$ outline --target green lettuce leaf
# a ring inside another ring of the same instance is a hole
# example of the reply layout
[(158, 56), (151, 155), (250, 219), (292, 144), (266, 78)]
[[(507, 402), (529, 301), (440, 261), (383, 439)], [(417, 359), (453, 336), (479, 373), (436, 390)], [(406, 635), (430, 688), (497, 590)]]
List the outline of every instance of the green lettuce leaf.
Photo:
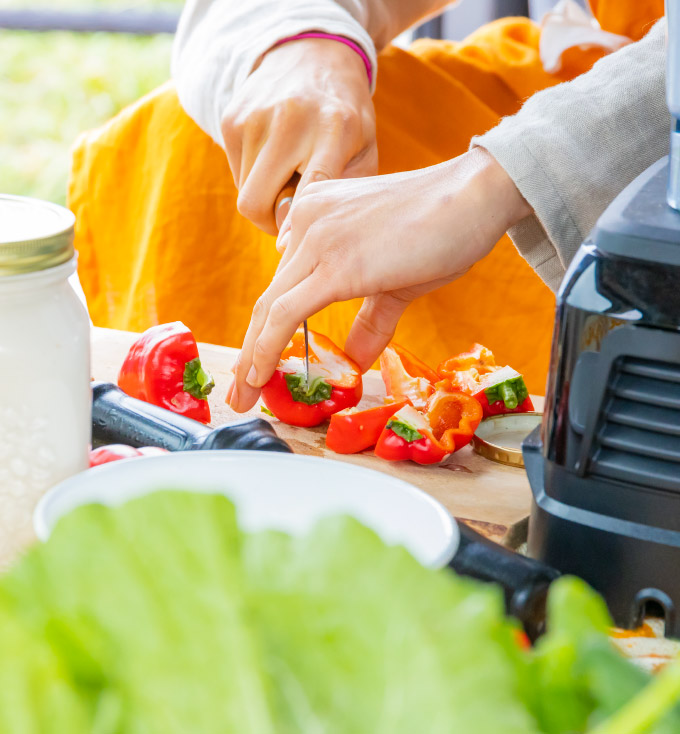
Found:
[[(612, 622), (602, 598), (583, 581), (573, 577), (563, 577), (553, 584), (548, 601), (548, 632), (539, 641), (531, 658), (530, 686), (527, 701), (542, 729), (549, 734), (563, 734), (567, 732), (581, 732), (600, 725), (638, 696), (642, 696), (651, 679), (649, 674), (634, 666), (617, 651), (605, 635)], [(680, 730), (680, 711), (668, 711), (653, 727), (639, 730), (639, 734), (677, 734)]]
[(566, 578), (556, 583), (549, 602), (549, 631), (533, 652), (522, 651), (516, 641), (517, 624), (505, 618), (501, 589), (421, 567), (402, 547), (387, 547), (375, 534), (351, 518), (328, 518), (300, 538), (277, 532), (240, 532), (233, 507), (224, 497), (175, 491), (156, 493), (116, 508), (82, 507), (61, 520), (48, 543), (31, 550), (0, 583), (0, 732), (15, 734), (345, 734), (469, 734), (561, 734), (587, 731), (590, 726), (608, 726), (604, 734), (617, 734), (617, 712), (633, 700), (639, 721), (662, 719), (652, 734), (680, 732), (674, 712), (668, 712), (669, 688), (649, 689), (649, 679), (617, 654), (602, 633), (610, 623), (601, 599), (581, 581)]

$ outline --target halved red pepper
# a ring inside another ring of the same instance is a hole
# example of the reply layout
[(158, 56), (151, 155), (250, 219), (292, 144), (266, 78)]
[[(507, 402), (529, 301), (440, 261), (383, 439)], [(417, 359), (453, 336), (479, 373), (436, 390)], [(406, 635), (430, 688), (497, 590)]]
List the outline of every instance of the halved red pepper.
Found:
[(428, 401), (427, 412), (421, 412), (408, 405), (398, 411), (388, 422), (379, 439), (375, 449), (376, 455), (387, 460), (396, 461), (409, 459), (420, 464), (433, 464), (441, 462), (451, 454), (469, 443), (482, 418), (482, 408), (477, 400), (458, 391), (437, 390)]
[(115, 461), (132, 458), (165, 454), (169, 452), (165, 449), (157, 447), (147, 447), (135, 448), (127, 445), (119, 444), (110, 444), (90, 451), (89, 458), (89, 464), (90, 468)]
[(479, 400), (484, 410), (484, 417), (513, 412), (518, 413), (534, 411), (534, 407), (521, 374), (508, 366), (503, 367), (498, 365), (492, 352), (481, 345), (475, 344), (470, 351), (450, 358), (438, 366), (439, 376), (444, 379), (443, 385), (449, 389), (458, 390)]
[(133, 344), (119, 373), (118, 386), (129, 395), (201, 422), (209, 424), (211, 416), (207, 398), (214, 386), (214, 379), (201, 365), (196, 341), (191, 331), (181, 321), (150, 327)]
[(522, 413), (534, 411), (534, 407), (523, 378), (521, 374), (507, 366), (482, 377), (478, 385), (478, 389), (473, 396), (481, 403), (484, 413), (484, 417), (508, 413)]
[(353, 408), (349, 408), (332, 415), (326, 437), (326, 446), (337, 453), (346, 454), (357, 453), (375, 446), (388, 420), (399, 410), (407, 404), (405, 400), (398, 402), (390, 403), (360, 411)]
[(423, 409), (426, 405), (428, 399), (434, 392), (434, 383), (439, 379), (437, 373), (416, 357), (402, 347), (391, 342), (381, 354), (380, 361), (381, 372), (387, 395), (398, 401), (405, 400), (418, 409)]
[(306, 385), (304, 335), (300, 328), (282, 354), (279, 364), (273, 376), (262, 389), (262, 399), (267, 408), (281, 421), (291, 425), (307, 427), (319, 425), (335, 413), (358, 404), (362, 396), (363, 386), (360, 368), (344, 352), (325, 336), (309, 330), (310, 384)]

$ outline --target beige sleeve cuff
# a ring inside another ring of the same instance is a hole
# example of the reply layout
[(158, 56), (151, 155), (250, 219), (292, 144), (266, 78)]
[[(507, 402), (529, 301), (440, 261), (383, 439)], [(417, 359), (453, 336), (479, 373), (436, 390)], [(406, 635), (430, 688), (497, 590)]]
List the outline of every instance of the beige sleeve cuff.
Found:
[(602, 59), (587, 73), (570, 82), (541, 91), (530, 98), (516, 115), (507, 118), (485, 135), (473, 139), (470, 145), (486, 148), (506, 170), (535, 212), (511, 229), (509, 234), (520, 253), (552, 289), (556, 290), (572, 258), (607, 206), (634, 178), (667, 153), (670, 118), (665, 102), (665, 21), (659, 21), (644, 39)]

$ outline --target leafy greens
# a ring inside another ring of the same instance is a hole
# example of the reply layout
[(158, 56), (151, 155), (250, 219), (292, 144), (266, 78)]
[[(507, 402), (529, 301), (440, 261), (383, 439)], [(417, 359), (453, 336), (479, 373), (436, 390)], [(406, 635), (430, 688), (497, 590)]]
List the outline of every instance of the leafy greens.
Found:
[[(0, 732), (18, 734), (291, 734), (295, 733), (448, 734), (560, 734), (585, 731), (613, 714), (647, 685), (648, 678), (617, 655), (602, 633), (609, 622), (600, 598), (575, 578), (557, 581), (550, 602), (550, 630), (533, 652), (522, 652), (516, 641), (516, 625), (504, 616), (502, 595), (497, 588), (422, 567), (402, 548), (386, 547), (376, 535), (351, 518), (327, 518), (305, 537), (293, 538), (278, 532), (242, 533), (232, 505), (222, 496), (162, 491), (118, 507), (84, 506), (61, 520), (47, 544), (31, 551), (0, 583)], [(673, 711), (650, 732), (661, 734), (680, 731)]]

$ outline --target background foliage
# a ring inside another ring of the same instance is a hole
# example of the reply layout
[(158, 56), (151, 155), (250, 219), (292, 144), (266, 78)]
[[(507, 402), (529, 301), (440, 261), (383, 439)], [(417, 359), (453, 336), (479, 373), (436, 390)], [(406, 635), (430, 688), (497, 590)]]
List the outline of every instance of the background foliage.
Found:
[[(153, 89), (169, 77), (171, 40), (170, 36), (136, 37), (116, 34), (34, 33), (5, 30), (0, 32), (0, 192), (33, 196), (61, 203), (65, 203), (71, 146), (79, 132), (100, 125), (128, 104)], [(72, 9), (105, 7), (119, 9), (126, 7), (145, 9), (157, 7), (180, 9), (183, 0), (158, 2), (153, 0), (0, 0), (0, 8), (41, 7)]]

